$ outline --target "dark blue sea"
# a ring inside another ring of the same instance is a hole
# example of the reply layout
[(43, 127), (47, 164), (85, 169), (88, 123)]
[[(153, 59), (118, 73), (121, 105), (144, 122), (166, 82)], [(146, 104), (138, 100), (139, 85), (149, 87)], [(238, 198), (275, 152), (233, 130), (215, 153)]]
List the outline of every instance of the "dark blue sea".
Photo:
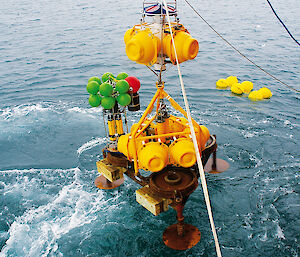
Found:
[[(201, 241), (192, 249), (180, 252), (167, 248), (162, 241), (162, 234), (165, 228), (175, 222), (175, 211), (171, 210), (155, 217), (135, 201), (135, 190), (140, 187), (127, 178), (121, 187), (111, 191), (100, 191), (93, 184), (98, 174), (95, 163), (101, 156), (101, 149), (106, 145), (105, 132), (101, 108), (90, 108), (85, 84), (90, 76), (100, 76), (105, 72), (119, 73), (124, 72), (139, 78), (142, 84), (140, 92), (141, 111), (129, 115), (130, 124), (137, 122), (154, 93), (156, 78), (146, 67), (130, 61), (126, 56), (123, 38), (125, 31), (140, 21), (142, 1), (50, 0), (37, 1), (21, 0), (0, 0), (0, 256), (148, 256), (216, 256), (215, 249), (201, 186), (192, 194), (185, 209), (186, 222), (198, 227), (202, 235)], [(216, 227), (223, 256), (300, 256), (300, 95), (272, 79), (241, 57), (229, 47), (197, 17), (184, 1), (178, 2), (181, 21), (199, 42), (200, 50), (196, 59), (182, 64), (181, 68), (193, 117), (208, 128), (218, 139), (218, 156), (228, 161), (231, 165), (229, 170), (221, 174), (206, 174)], [(271, 11), (265, 0), (241, 1), (235, 0), (189, 1), (221, 34), (250, 58), (280, 79), (300, 91), (300, 48), (292, 41)], [(255, 89), (266, 86), (272, 90), (273, 96), (270, 100), (252, 102), (246, 97), (233, 96), (228, 90), (216, 90), (215, 81), (230, 75), (236, 75), (240, 81), (253, 80)], [(300, 41), (300, 0), (272, 0), (274, 7), (296, 38)], [(163, 77), (165, 88), (174, 99), (183, 104), (176, 67), (169, 67)]]

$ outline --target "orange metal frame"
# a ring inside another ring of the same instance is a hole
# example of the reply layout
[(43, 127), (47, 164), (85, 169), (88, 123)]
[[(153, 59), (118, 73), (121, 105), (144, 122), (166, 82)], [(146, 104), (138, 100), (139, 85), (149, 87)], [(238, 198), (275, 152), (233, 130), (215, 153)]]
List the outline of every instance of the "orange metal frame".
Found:
[[(149, 136), (145, 136), (137, 138), (150, 124), (155, 119), (156, 115), (152, 118), (151, 119), (146, 121), (145, 126), (141, 127), (142, 123), (144, 122), (146, 118), (152, 111), (154, 107), (156, 100), (157, 102), (156, 112), (158, 111), (159, 105), (159, 100), (165, 98), (169, 101), (173, 108), (180, 112), (182, 114), (187, 118), (187, 114), (185, 110), (172, 98), (170, 96), (164, 89), (164, 83), (160, 84), (156, 83), (157, 90), (141, 118), (137, 124), (137, 125), (133, 130), (130, 135), (131, 138), (133, 143), (134, 167), (134, 168), (136, 176), (139, 172), (138, 164), (137, 149), (137, 141), (144, 141), (148, 139), (154, 139), (170, 137), (181, 135), (187, 135), (191, 133), (187, 132), (181, 132), (169, 133), (157, 135)], [(194, 119), (192, 119), (193, 124), (194, 126), (198, 126), (198, 125)]]

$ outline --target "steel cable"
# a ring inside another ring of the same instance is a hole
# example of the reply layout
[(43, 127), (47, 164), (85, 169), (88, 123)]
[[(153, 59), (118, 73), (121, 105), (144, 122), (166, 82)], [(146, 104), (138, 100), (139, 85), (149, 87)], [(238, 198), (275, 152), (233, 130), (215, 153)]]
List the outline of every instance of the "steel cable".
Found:
[(292, 90), (296, 92), (300, 93), (300, 90), (294, 88), (290, 86), (273, 75), (264, 69), (246, 56), (241, 52), (233, 45), (227, 40), (218, 32), (206, 21), (192, 5), (186, 0), (184, 0), (197, 15), (213, 30), (216, 34), (232, 48), (243, 57), (255, 66), (278, 82)]

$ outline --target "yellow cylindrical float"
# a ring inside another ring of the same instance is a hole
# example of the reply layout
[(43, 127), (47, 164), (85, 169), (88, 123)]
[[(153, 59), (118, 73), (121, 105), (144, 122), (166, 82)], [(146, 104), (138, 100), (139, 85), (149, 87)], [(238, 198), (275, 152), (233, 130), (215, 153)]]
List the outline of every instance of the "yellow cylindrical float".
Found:
[(115, 141), (116, 139), (115, 135), (116, 133), (116, 126), (114, 118), (112, 114), (110, 115), (108, 115), (108, 122), (107, 120), (108, 128), (109, 136), (111, 141)]
[[(177, 52), (178, 62), (181, 63), (185, 61), (193, 59), (197, 56), (199, 49), (199, 45), (197, 40), (191, 37), (192, 36), (188, 33), (183, 31), (179, 31), (173, 34), (174, 38), (175, 45)], [(164, 37), (163, 42), (163, 48), (164, 52), (170, 59), (173, 64), (177, 63), (176, 62), (176, 59), (173, 45), (172, 44), (172, 39), (170, 34), (169, 34)]]
[(116, 117), (115, 121), (116, 127), (117, 132), (118, 136), (124, 135), (123, 125), (121, 117), (121, 114), (117, 114)]
[[(162, 122), (157, 122), (156, 125), (156, 134), (158, 135), (162, 135), (168, 133), (169, 133), (170, 129), (169, 131), (169, 118), (166, 119)], [(162, 142), (166, 142), (166, 138), (165, 137), (161, 137), (163, 138), (160, 138)]]
[(134, 35), (131, 34), (134, 32), (130, 31), (125, 33), (124, 40), (126, 43), (126, 53), (129, 59), (136, 62), (140, 64), (148, 65), (149, 64), (151, 65), (156, 62), (157, 58), (157, 53), (159, 45), (159, 43), (158, 45), (159, 39), (154, 36), (151, 32), (150, 30), (139, 30), (141, 31), (136, 31)]
[[(203, 125), (195, 125), (194, 123), (194, 128), (196, 137), (198, 144), (199, 150), (202, 151), (205, 149), (206, 142), (207, 142), (210, 137), (210, 134), (208, 128)], [(186, 134), (186, 135), (181, 136), (180, 138), (192, 138), (190, 137), (191, 131), (190, 133), (190, 128), (187, 128), (182, 131), (187, 133)]]
[(200, 125), (199, 128), (200, 128), (199, 131), (199, 145), (201, 151), (202, 149), (202, 152), (205, 148), (205, 146), (210, 137), (210, 133), (206, 126), (202, 125)]
[(148, 142), (141, 147), (138, 153), (139, 166), (143, 169), (149, 170), (149, 171), (153, 172), (157, 172), (162, 170), (168, 163), (168, 146), (160, 142)]
[(133, 142), (130, 137), (130, 134), (126, 134), (121, 136), (120, 136), (118, 140), (117, 147), (118, 151), (122, 153), (130, 160), (132, 160), (134, 155), (134, 149)]
[(182, 167), (189, 167), (193, 166), (196, 162), (196, 156), (194, 146), (192, 140), (187, 138), (180, 138), (176, 140), (169, 146), (170, 162), (170, 163), (175, 164)]
[(135, 30), (134, 28), (130, 28), (132, 29), (129, 29), (125, 32), (124, 37), (124, 41), (126, 45), (128, 41), (134, 36)]
[(182, 117), (182, 118), (171, 115), (170, 114), (169, 123), (169, 133), (175, 132), (179, 132), (183, 131), (184, 127), (185, 129), (185, 123), (186, 125), (187, 121), (186, 119)]

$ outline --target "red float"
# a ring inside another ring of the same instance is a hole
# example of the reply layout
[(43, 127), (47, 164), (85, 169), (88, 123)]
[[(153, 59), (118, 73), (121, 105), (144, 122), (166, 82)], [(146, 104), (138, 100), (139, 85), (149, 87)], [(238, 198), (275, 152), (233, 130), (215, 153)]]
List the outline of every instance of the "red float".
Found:
[(128, 77), (124, 79), (129, 83), (130, 89), (129, 88), (129, 93), (135, 93), (139, 90), (141, 85), (139, 80), (135, 77), (131, 76)]

